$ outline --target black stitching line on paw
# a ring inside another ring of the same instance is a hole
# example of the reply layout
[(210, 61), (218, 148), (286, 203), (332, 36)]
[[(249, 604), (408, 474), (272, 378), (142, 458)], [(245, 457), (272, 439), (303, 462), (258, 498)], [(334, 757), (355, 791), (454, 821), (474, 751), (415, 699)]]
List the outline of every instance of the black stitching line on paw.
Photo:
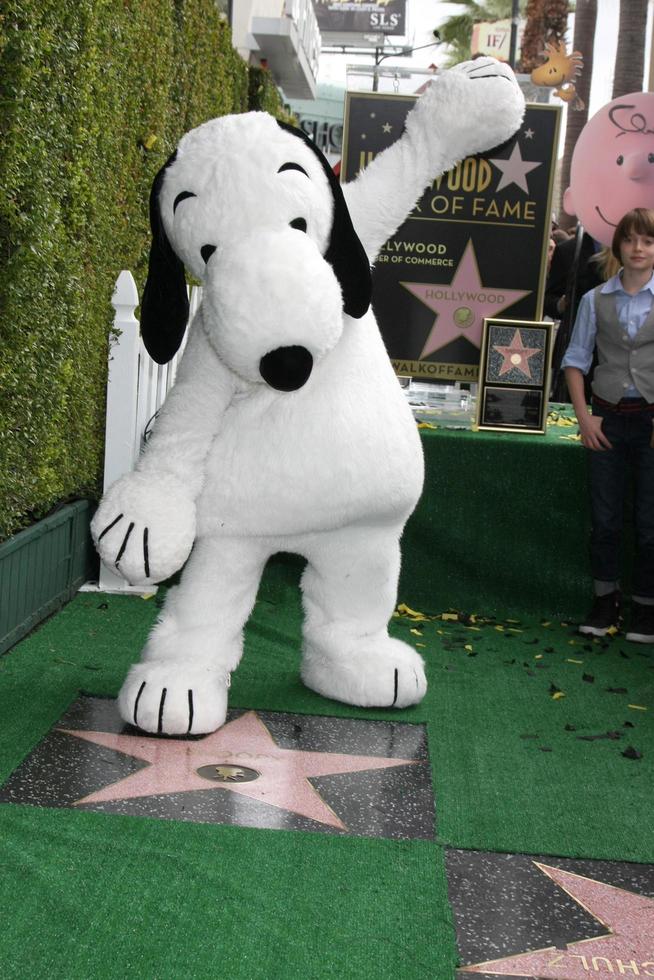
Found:
[(143, 543), (144, 563), (145, 577), (150, 578), (149, 554), (148, 543), (148, 527), (145, 527), (143, 533)]
[(102, 540), (103, 537), (125, 516), (121, 513), (107, 526), (105, 528), (98, 537), (98, 541)]
[(399, 683), (398, 685), (399, 672), (397, 668), (394, 671), (394, 697), (391, 706), (395, 706), (397, 700), (398, 694), (398, 689)]
[(133, 715), (134, 723), (135, 727), (138, 727), (137, 716), (138, 707), (141, 696), (146, 686), (147, 682), (143, 681), (136, 698), (134, 706), (134, 711)]
[(163, 688), (160, 703), (159, 709), (158, 726), (158, 734), (162, 734), (163, 722), (163, 718), (164, 706), (166, 698), (167, 692), (167, 688)]
[(192, 689), (189, 689), (188, 692), (189, 714), (189, 722), (187, 731), (187, 735), (191, 733), (192, 726), (194, 714), (193, 693)]
[(117, 568), (126, 548), (129, 538), (134, 527), (134, 522), (131, 522), (129, 526), (122, 544), (115, 561), (115, 567)]

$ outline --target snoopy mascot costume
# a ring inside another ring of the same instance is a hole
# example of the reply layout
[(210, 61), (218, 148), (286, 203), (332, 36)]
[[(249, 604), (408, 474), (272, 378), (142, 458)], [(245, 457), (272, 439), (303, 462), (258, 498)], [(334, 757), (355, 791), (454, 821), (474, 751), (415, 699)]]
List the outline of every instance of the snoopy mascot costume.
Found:
[(138, 466), (110, 487), (93, 518), (92, 533), (102, 559), (132, 583), (157, 583), (184, 567), (179, 584), (168, 591), (161, 616), (119, 693), (122, 719), (147, 732), (180, 735), (209, 733), (225, 723), (230, 676), (242, 658), (243, 628), (251, 612), (265, 563), (275, 552), (293, 552), (307, 558), (301, 584), (304, 613), (301, 674), (304, 684), (325, 697), (360, 706), (406, 707), (423, 699), (427, 683), (421, 656), (386, 630), (396, 602), (402, 529), (419, 499), (424, 476), (419, 432), (388, 358), (371, 307), (371, 264), (430, 183), (465, 157), (506, 142), (521, 124), (525, 103), (511, 69), (484, 57), (438, 74), (407, 116), (404, 133), (353, 181), (341, 187), (321, 153), (304, 135), (260, 111), (214, 119), (187, 133), (153, 182), (150, 209), (153, 239), (140, 323), (145, 346), (157, 362), (168, 362), (182, 343), (188, 315), (184, 266), (203, 283), (203, 300), (193, 322), (177, 376)]

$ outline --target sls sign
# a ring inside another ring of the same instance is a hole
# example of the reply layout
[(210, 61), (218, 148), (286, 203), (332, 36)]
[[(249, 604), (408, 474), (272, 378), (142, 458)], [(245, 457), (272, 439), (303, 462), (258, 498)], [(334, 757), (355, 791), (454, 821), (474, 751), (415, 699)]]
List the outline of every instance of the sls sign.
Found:
[(342, 33), (364, 34), (372, 32), (393, 35), (406, 35), (406, 0), (377, 0), (371, 3), (364, 0), (314, 0), (314, 7), (321, 34)]

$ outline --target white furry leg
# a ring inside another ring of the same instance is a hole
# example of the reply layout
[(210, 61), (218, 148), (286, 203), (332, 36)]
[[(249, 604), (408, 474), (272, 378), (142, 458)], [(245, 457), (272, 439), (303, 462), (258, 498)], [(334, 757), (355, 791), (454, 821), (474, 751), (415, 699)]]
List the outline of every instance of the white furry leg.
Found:
[(399, 545), (401, 526), (393, 527), (357, 527), (311, 536), (304, 552), (309, 562), (302, 579), (305, 615), (302, 679), (307, 686), (325, 696), (347, 703), (365, 706), (403, 707), (419, 702), (425, 694), (427, 685), (422, 658), (409, 645), (388, 636), (387, 624), (395, 605), (400, 562)]
[(121, 717), (144, 731), (172, 735), (201, 734), (213, 731), (224, 723), (227, 709), (227, 692), (230, 674), (239, 663), (242, 653), (242, 629), (253, 607), (262, 570), (268, 555), (264, 545), (255, 539), (204, 538), (197, 541), (178, 586), (169, 591), (160, 619), (152, 631), (142, 654), (141, 663), (132, 666), (119, 695), (118, 704)]

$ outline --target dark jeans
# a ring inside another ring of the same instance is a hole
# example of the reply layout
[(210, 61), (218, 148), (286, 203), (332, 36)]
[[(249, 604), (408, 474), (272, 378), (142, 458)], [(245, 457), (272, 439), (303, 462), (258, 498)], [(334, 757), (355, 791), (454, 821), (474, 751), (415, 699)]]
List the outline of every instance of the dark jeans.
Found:
[(603, 417), (602, 430), (612, 444), (612, 450), (588, 450), (590, 473), (591, 512), (591, 570), (594, 579), (602, 581), (616, 581), (620, 579), (622, 534), (625, 496), (628, 473), (632, 471), (634, 479), (634, 495), (633, 508), (637, 550), (632, 589), (634, 595), (654, 598), (654, 449), (651, 445), (653, 430), (651, 411), (619, 412), (593, 403), (593, 414)]

